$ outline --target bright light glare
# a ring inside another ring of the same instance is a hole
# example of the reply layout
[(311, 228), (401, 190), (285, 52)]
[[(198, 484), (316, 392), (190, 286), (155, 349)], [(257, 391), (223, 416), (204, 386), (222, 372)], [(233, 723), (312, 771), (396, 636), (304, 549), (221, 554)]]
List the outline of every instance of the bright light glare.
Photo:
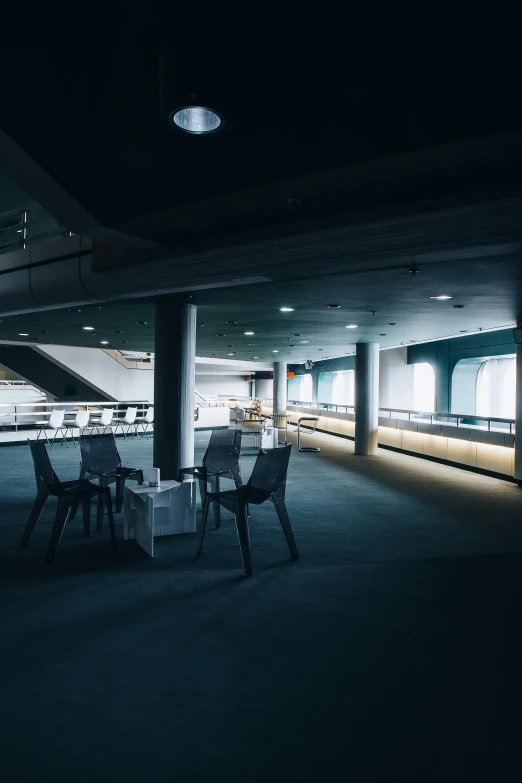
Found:
[(439, 300), (448, 300), (453, 298), (452, 296), (448, 295), (439, 295), (437, 296), (433, 296), (429, 297), (432, 299)]
[(221, 119), (218, 114), (204, 107), (197, 106), (183, 108), (175, 112), (171, 116), (172, 122), (183, 131), (194, 134), (204, 134), (216, 131), (221, 126)]
[(354, 324), (350, 324), (345, 327), (345, 328), (349, 329), (353, 329), (358, 328), (358, 325)]
[(293, 312), (295, 309), (296, 308), (286, 307), (281, 307), (280, 310), (282, 312)]
[(89, 331), (93, 331), (94, 329), (94, 327), (90, 326), (84, 326), (83, 329)]

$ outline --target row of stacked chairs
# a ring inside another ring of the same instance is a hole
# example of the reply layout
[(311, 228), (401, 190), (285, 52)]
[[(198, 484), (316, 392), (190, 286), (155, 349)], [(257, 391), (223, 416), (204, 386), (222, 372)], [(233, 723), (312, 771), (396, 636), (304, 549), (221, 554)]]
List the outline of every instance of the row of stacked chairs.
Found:
[(38, 431), (37, 440), (43, 435), (52, 448), (57, 436), (61, 436), (61, 444), (66, 443), (69, 434), (75, 444), (74, 430), (79, 430), (81, 436), (86, 430), (98, 434), (107, 430), (112, 431), (116, 435), (120, 429), (125, 439), (130, 435), (140, 436), (140, 431), (146, 438), (150, 426), (154, 421), (154, 408), (150, 405), (143, 416), (137, 416), (138, 408), (134, 406), (129, 406), (122, 417), (114, 418), (115, 408), (104, 407), (99, 418), (92, 418), (91, 411), (85, 410), (77, 410), (74, 421), (65, 421), (66, 410), (54, 408), (48, 420), (36, 422), (35, 427)]

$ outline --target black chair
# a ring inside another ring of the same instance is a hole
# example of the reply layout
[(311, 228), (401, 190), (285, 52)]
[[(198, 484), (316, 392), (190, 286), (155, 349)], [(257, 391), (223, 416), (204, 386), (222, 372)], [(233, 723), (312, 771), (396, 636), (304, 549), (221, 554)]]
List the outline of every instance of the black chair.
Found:
[(247, 484), (234, 490), (218, 493), (208, 493), (201, 525), (197, 554), (200, 555), (204, 538), (209, 505), (211, 501), (217, 502), (234, 514), (245, 573), (248, 577), (252, 573), (250, 555), (248, 520), (249, 514), (249, 505), (259, 505), (270, 499), (274, 504), (293, 558), (297, 560), (299, 556), (285, 504), (286, 478), (291, 449), (291, 444), (281, 448), (260, 451), (251, 476)]
[[(220, 478), (230, 478), (237, 488), (242, 486), (240, 474), (240, 466), (241, 432), (234, 429), (214, 429), (211, 434), (210, 440), (201, 466), (182, 468), (179, 472), (178, 481), (183, 481), (183, 476), (191, 476), (199, 481), (202, 508), (205, 509), (207, 497), (207, 483), (212, 492), (220, 493)], [(215, 527), (219, 527), (221, 522), (220, 517), (220, 506), (217, 502), (213, 504)]]
[[(126, 480), (136, 480), (141, 485), (143, 481), (143, 473), (141, 469), (123, 467), (113, 432), (95, 436), (89, 434), (81, 435), (80, 440), (81, 463), (80, 480), (87, 479), (97, 479), (100, 486), (107, 487), (111, 484), (116, 483), (116, 513), (120, 512), (122, 507), (124, 490)], [(97, 521), (97, 529), (101, 529), (103, 522), (103, 509), (98, 508)]]
[(29, 441), (32, 456), (34, 464), (37, 488), (37, 496), (34, 502), (27, 525), (22, 538), (21, 546), (27, 545), (40, 517), (48, 497), (53, 496), (59, 498), (59, 502), (47, 555), (47, 564), (52, 562), (66, 523), (71, 517), (71, 512), (81, 502), (83, 506), (83, 515), (84, 535), (90, 535), (90, 504), (93, 497), (98, 497), (98, 514), (103, 515), (103, 507), (107, 510), (111, 538), (114, 549), (116, 545), (116, 537), (110, 497), (110, 489), (103, 486), (96, 485), (87, 480), (79, 480), (60, 482), (52, 467), (45, 443)]

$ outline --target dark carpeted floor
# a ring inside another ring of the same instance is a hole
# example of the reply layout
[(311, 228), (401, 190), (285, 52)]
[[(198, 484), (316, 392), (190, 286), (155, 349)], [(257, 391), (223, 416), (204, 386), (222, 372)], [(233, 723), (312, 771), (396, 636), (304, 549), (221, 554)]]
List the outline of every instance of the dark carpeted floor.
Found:
[[(84, 540), (80, 519), (67, 527), (53, 567), (44, 565), (55, 501), (24, 550), (18, 546), (36, 488), (27, 446), (0, 448), (1, 512), (0, 528), (3, 628), (0, 646), (2, 681), (2, 781), (230, 781), (516, 781), (520, 780), (521, 676), (519, 629), (522, 594), (522, 492), (514, 484), (386, 451), (373, 458), (355, 458), (351, 441), (317, 434), (321, 454), (292, 454), (286, 500), (302, 559), (292, 562), (272, 504), (252, 509), (251, 535), (254, 575), (244, 579), (233, 521), (227, 514), (221, 531), (210, 528), (201, 559), (195, 560), (196, 535), (156, 539), (154, 559), (149, 559), (133, 541), (120, 541), (117, 556), (112, 556), (107, 528)], [(118, 443), (125, 465), (150, 467), (152, 440)], [(52, 450), (54, 467), (62, 479), (77, 477), (78, 451), (70, 447)], [(197, 452), (200, 457), (210, 433), (197, 434)], [(247, 477), (254, 460), (245, 458), (242, 471)]]

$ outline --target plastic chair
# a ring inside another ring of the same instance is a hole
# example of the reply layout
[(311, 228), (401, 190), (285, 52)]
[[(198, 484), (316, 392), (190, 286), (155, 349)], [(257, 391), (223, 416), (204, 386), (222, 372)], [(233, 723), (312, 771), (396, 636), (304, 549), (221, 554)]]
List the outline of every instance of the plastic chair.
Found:
[(260, 451), (251, 476), (246, 485), (226, 492), (216, 493), (208, 493), (203, 514), (197, 552), (198, 557), (201, 552), (210, 502), (216, 502), (234, 513), (245, 574), (249, 576), (252, 572), (250, 553), (248, 520), (250, 505), (259, 505), (270, 499), (274, 504), (293, 558), (297, 560), (299, 556), (285, 504), (286, 477), (291, 450), (291, 444), (281, 448)]
[[(64, 441), (63, 429), (64, 430), (63, 424), (65, 415), (65, 410), (53, 409), (50, 416), (49, 420), (36, 422), (35, 427), (38, 431), (36, 440), (38, 441), (43, 431), (47, 443), (50, 443), (51, 448), (53, 447), (56, 436), (60, 429), (62, 432), (62, 445)], [(54, 436), (50, 442), (47, 433), (50, 429), (54, 431)]]
[(103, 408), (100, 418), (96, 421), (92, 423), (92, 431), (96, 430), (99, 435), (101, 429), (103, 433), (107, 428), (110, 428), (112, 423), (114, 412), (114, 408)]
[(145, 437), (148, 438), (147, 427), (154, 422), (154, 407), (150, 406), (147, 410), (144, 416), (140, 417), (136, 417), (135, 421), (136, 429), (136, 434), (139, 427), (142, 427)]
[(67, 433), (70, 432), (74, 445), (76, 445), (76, 441), (74, 435), (74, 429), (80, 429), (80, 437), (83, 430), (89, 423), (90, 416), (90, 412), (86, 410), (79, 410), (76, 412), (76, 416), (73, 422), (66, 422), (65, 425), (64, 439), (68, 438), (67, 437)]
[(52, 467), (45, 442), (29, 441), (32, 456), (34, 464), (37, 489), (37, 496), (34, 502), (27, 525), (22, 538), (21, 545), (26, 547), (40, 517), (48, 497), (53, 496), (59, 498), (59, 502), (47, 555), (47, 563), (52, 563), (66, 523), (71, 517), (72, 510), (78, 506), (81, 501), (83, 505), (83, 519), (84, 533), (87, 537), (90, 532), (90, 504), (93, 497), (98, 497), (98, 516), (103, 516), (103, 508), (106, 507), (113, 548), (116, 548), (116, 537), (109, 488), (93, 484), (87, 480), (60, 482)]
[[(119, 426), (120, 427), (126, 441), (127, 435), (132, 427), (134, 427), (136, 418), (137, 411), (137, 407), (128, 407), (125, 413), (124, 417), (116, 419), (116, 425), (114, 429), (114, 434), (118, 433), (117, 432)], [(124, 426), (127, 426), (127, 432), (124, 431)]]
[[(81, 463), (80, 480), (89, 479), (87, 480), (97, 479), (101, 487), (107, 487), (111, 484), (116, 483), (116, 513), (121, 512), (126, 479), (135, 480), (141, 485), (143, 481), (143, 473), (141, 469), (122, 467), (113, 432), (97, 436), (83, 435), (80, 438)], [(101, 529), (103, 522), (103, 515), (98, 508), (97, 523), (97, 529)]]
[[(211, 434), (210, 440), (201, 466), (182, 468), (179, 472), (178, 481), (183, 481), (185, 476), (191, 476), (199, 481), (201, 501), (204, 510), (206, 504), (207, 496), (207, 484), (209, 484), (212, 492), (220, 493), (220, 478), (230, 478), (237, 488), (242, 486), (240, 467), (241, 432), (233, 429), (214, 429)], [(220, 515), (220, 506), (217, 502), (213, 504), (215, 527), (219, 527), (221, 522)]]

